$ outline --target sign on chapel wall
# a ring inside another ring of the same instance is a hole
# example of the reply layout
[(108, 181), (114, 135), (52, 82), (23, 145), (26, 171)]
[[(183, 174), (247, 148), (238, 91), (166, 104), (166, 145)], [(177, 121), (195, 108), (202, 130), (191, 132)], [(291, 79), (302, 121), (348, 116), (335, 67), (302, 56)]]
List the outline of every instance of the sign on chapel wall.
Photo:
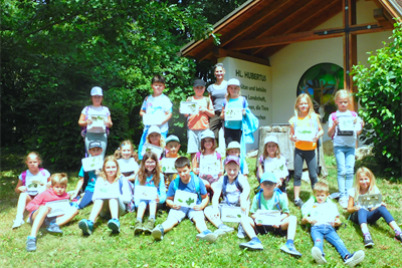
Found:
[[(271, 70), (269, 66), (267, 66), (250, 62), (229, 57), (219, 59), (219, 62), (223, 63), (226, 71), (225, 78), (227, 81), (231, 78), (236, 78), (240, 80), (241, 84), (241, 95), (246, 97), (250, 108), (255, 115), (259, 118), (260, 126), (266, 126), (272, 123), (271, 92)], [(248, 150), (257, 148), (258, 135), (258, 131), (254, 132), (255, 144), (246, 146)]]

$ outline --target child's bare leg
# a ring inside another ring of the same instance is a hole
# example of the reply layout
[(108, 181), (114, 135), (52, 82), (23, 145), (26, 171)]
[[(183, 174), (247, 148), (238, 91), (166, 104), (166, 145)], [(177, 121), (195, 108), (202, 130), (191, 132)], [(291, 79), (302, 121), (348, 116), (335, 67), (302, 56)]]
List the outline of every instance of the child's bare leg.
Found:
[(290, 216), (286, 218), (282, 221), (281, 228), (283, 230), (287, 230), (287, 239), (294, 240), (296, 232), (297, 223), (297, 219), (296, 216), (290, 215)]
[(150, 202), (149, 205), (149, 214), (151, 215), (149, 215), (151, 219), (155, 219), (157, 207), (157, 203), (155, 202)]
[(20, 193), (17, 205), (17, 209), (16, 218), (18, 220), (22, 220), (26, 205), (33, 199), (25, 192), (24, 193)]
[(78, 209), (72, 209), (70, 212), (65, 214), (66, 215), (58, 216), (56, 219), (56, 223), (59, 227), (60, 226), (64, 225), (73, 219), (78, 213)]
[(193, 217), (192, 219), (195, 224), (196, 228), (197, 229), (199, 233), (201, 233), (206, 230), (208, 229), (205, 222), (203, 215), (202, 217)]
[(50, 208), (45, 206), (41, 206), (37, 211), (36, 210), (32, 216), (33, 223), (32, 225), (30, 237), (36, 237), (38, 232), (44, 221), (47, 215), (50, 211)]
[(90, 221), (95, 222), (95, 221), (99, 214), (103, 206), (103, 200), (98, 199), (93, 202), (93, 207), (91, 211), (91, 213), (89, 219)]
[(252, 218), (245, 216), (241, 218), (241, 223), (244, 230), (249, 238), (251, 239), (257, 236), (254, 229), (254, 223), (252, 219)]
[(109, 199), (109, 209), (111, 214), (111, 218), (114, 219), (118, 219), (119, 217), (119, 206), (118, 199)]
[(146, 203), (144, 202), (140, 202), (140, 203), (137, 210), (137, 221), (138, 219), (141, 223), (146, 209)]
[(164, 222), (161, 224), (163, 228), (164, 232), (165, 233), (166, 233), (172, 229), (172, 228), (178, 224), (178, 221), (174, 219), (169, 219), (169, 216), (168, 219)]
[(218, 228), (221, 224), (223, 224), (220, 217), (219, 209), (216, 209), (216, 210), (211, 206), (209, 206), (204, 209), (204, 214), (207, 219), (216, 227)]
[(294, 186), (294, 199), (296, 200), (300, 198), (300, 196), (301, 186)]

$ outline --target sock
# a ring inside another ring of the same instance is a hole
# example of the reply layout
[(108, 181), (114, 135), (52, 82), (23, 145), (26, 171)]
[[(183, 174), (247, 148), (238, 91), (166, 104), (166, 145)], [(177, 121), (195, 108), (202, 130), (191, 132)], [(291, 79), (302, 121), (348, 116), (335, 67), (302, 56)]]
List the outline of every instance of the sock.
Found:
[(292, 244), (294, 244), (294, 240), (290, 239), (287, 239), (286, 243), (287, 245)]
[(219, 229), (224, 227), (226, 225), (222, 223), (222, 224), (219, 225), (218, 228)]
[(394, 230), (396, 235), (399, 235), (401, 232), (401, 230), (399, 226), (397, 226)]
[(254, 237), (250, 240), (257, 241), (255, 242), (261, 243), (261, 241), (257, 238), (259, 237)]
[(368, 229), (367, 225), (366, 225), (362, 227), (361, 228), (363, 235), (369, 235), (370, 233)]
[(155, 220), (155, 215), (150, 215), (149, 218), (151, 220)]
[(137, 218), (137, 221), (141, 223), (142, 223), (142, 218)]

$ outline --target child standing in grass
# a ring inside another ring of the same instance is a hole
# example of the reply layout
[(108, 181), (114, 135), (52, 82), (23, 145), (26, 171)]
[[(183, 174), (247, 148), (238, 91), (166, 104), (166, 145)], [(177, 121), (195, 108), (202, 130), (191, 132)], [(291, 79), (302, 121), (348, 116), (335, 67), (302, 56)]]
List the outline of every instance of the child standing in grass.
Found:
[(341, 89), (343, 90), (338, 90), (335, 96), (335, 103), (337, 104), (338, 110), (329, 116), (328, 125), (328, 136), (333, 138), (334, 152), (337, 164), (337, 172), (338, 188), (340, 193), (339, 204), (346, 210), (348, 203), (348, 190), (352, 188), (353, 184), (353, 180), (355, 160), (355, 150), (357, 138), (362, 130), (363, 122), (360, 117), (357, 116), (356, 112), (348, 110), (348, 108), (350, 101), (350, 96), (347, 90)]
[(242, 96), (240, 94), (240, 82), (237, 78), (233, 78), (228, 81), (227, 86), (227, 94), (225, 102), (224, 100), (221, 116), (225, 121), (224, 124), (224, 133), (226, 148), (231, 141), (236, 141), (240, 143), (242, 134), (242, 120), (228, 120), (228, 118), (225, 118), (225, 110), (232, 109), (241, 109), (243, 117), (246, 113), (246, 109), (248, 106), (247, 100)]
[[(209, 200), (205, 186), (202, 181), (195, 174), (191, 172), (190, 162), (188, 158), (185, 157), (181, 157), (176, 160), (175, 164), (179, 177), (174, 180), (170, 185), (167, 194), (166, 204), (171, 208), (167, 220), (153, 229), (152, 235), (155, 240), (162, 240), (165, 233), (169, 231), (186, 217), (193, 221), (199, 233), (196, 237), (201, 240), (205, 240), (212, 243), (216, 241), (217, 235), (208, 230), (204, 218), (203, 210), (207, 205)], [(183, 207), (174, 201), (175, 196), (179, 190), (182, 191), (197, 194), (196, 206), (190, 207)]]
[(353, 267), (363, 261), (365, 255), (364, 251), (360, 250), (352, 254), (347, 250), (343, 242), (336, 232), (335, 227), (341, 226), (341, 222), (339, 218), (339, 213), (336, 204), (331, 201), (328, 197), (329, 193), (329, 185), (321, 180), (314, 185), (314, 196), (309, 199), (302, 207), (302, 216), (303, 214), (302, 224), (311, 224), (311, 236), (314, 242), (314, 246), (311, 251), (314, 260), (319, 264), (323, 264), (327, 263), (323, 249), (324, 238), (331, 244), (333, 245), (341, 256), (346, 266)]
[(359, 197), (367, 196), (381, 193), (377, 186), (376, 187), (375, 177), (371, 170), (365, 167), (361, 167), (356, 172), (354, 187), (349, 190), (349, 199), (347, 211), (351, 214), (351, 220), (356, 223), (359, 224), (364, 238), (365, 247), (372, 247), (374, 244), (368, 228), (368, 224), (373, 224), (382, 217), (395, 232), (395, 240), (402, 242), (402, 233), (400, 228), (386, 207), (386, 204), (383, 202), (374, 207), (370, 207), (366, 208), (361, 206), (363, 204), (359, 204)]
[(324, 132), (321, 126), (319, 117), (314, 111), (312, 100), (308, 94), (303, 93), (298, 96), (295, 103), (295, 115), (289, 120), (290, 126), (290, 140), (295, 142), (294, 165), (294, 202), (300, 209), (304, 202), (300, 199), (301, 179), (303, 168), (303, 163), (305, 160), (307, 164), (312, 188), (317, 181), (317, 162), (315, 150), (317, 146), (317, 142)]
[(146, 115), (150, 115), (154, 117), (154, 119), (159, 120), (159, 122), (145, 122), (144, 129), (140, 142), (138, 149), (138, 152), (140, 152), (139, 159), (142, 160), (142, 156), (141, 154), (143, 145), (148, 135), (149, 128), (153, 125), (157, 125), (160, 129), (160, 133), (165, 139), (167, 136), (169, 127), (168, 122), (172, 116), (172, 104), (170, 100), (167, 96), (162, 93), (165, 88), (165, 78), (160, 75), (155, 75), (152, 79), (151, 86), (153, 91), (152, 95), (147, 96), (144, 101), (141, 108), (140, 112), (140, 116), (143, 117)]
[(186, 102), (195, 102), (199, 108), (197, 114), (186, 114), (183, 116), (187, 117), (188, 129), (187, 135), (188, 137), (188, 142), (187, 153), (191, 154), (192, 162), (196, 154), (200, 150), (201, 136), (203, 131), (209, 128), (209, 118), (215, 116), (212, 103), (210, 98), (203, 96), (205, 89), (205, 82), (201, 79), (196, 79), (194, 82), (193, 87), (195, 95), (188, 98)]
[[(216, 234), (221, 235), (225, 233), (232, 232), (234, 229), (224, 224), (221, 219), (220, 210), (224, 206), (231, 206), (240, 207), (242, 212), (242, 216), (246, 216), (248, 213), (250, 203), (249, 201), (250, 187), (246, 177), (240, 173), (240, 159), (236, 156), (228, 156), (225, 160), (225, 165), (226, 175), (221, 177), (217, 182), (212, 185), (214, 191), (214, 195), (212, 201), (212, 206), (205, 207), (204, 213), (207, 218), (212, 224), (218, 228), (215, 232)], [(221, 196), (222, 194), (223, 203), (218, 203)]]
[(280, 152), (279, 143), (277, 137), (271, 135), (266, 137), (264, 141), (264, 148), (263, 153), (259, 159), (258, 164), (258, 174), (257, 178), (261, 177), (263, 173), (268, 172), (272, 173), (278, 178), (279, 178), (278, 182), (278, 186), (282, 192), (286, 192), (286, 179), (289, 175), (286, 163), (286, 157), (282, 156)]
[(216, 151), (215, 138), (214, 133), (208, 129), (203, 132), (201, 136), (201, 152), (197, 153), (193, 161), (193, 167), (194, 173), (200, 177), (205, 185), (207, 191), (211, 191), (211, 184), (217, 181), (223, 173), (223, 168), (221, 155)]
[(126, 204), (131, 202), (132, 197), (128, 181), (121, 176), (118, 163), (114, 156), (108, 156), (104, 161), (103, 167), (101, 172), (97, 178), (93, 195), (92, 200), (94, 204), (91, 211), (89, 219), (84, 219), (80, 221), (78, 225), (84, 235), (91, 235), (93, 231), (96, 218), (100, 215), (106, 218), (110, 213), (111, 218), (108, 222), (107, 226), (111, 229), (113, 233), (120, 233), (120, 226), (119, 217), (126, 212)]
[[(72, 200), (76, 199), (79, 195), (81, 191), (84, 191), (84, 195), (80, 198), (79, 203), (76, 204), (80, 210), (91, 204), (97, 175), (95, 174), (100, 170), (85, 171), (82, 165), (78, 175), (80, 180), (77, 183), (76, 188), (71, 195)], [(95, 157), (101, 155), (103, 150), (102, 146), (100, 141), (91, 141), (88, 146), (88, 150), (90, 157)]]
[[(250, 250), (262, 250), (263, 248), (261, 241), (257, 237), (256, 232), (262, 234), (266, 234), (271, 231), (282, 236), (287, 235), (287, 239), (286, 244), (279, 249), (293, 256), (300, 257), (302, 254), (295, 249), (294, 240), (296, 232), (297, 220), (296, 216), (291, 215), (288, 206), (288, 200), (286, 195), (276, 188), (278, 180), (273, 173), (266, 172), (262, 175), (260, 187), (261, 187), (262, 191), (255, 195), (250, 211), (252, 213), (251, 218), (246, 217), (241, 219), (241, 223), (246, 233), (251, 240), (249, 242), (240, 244), (240, 248), (246, 248)], [(279, 219), (280, 224), (266, 225), (262, 225), (258, 220), (258, 210), (280, 211)]]
[[(151, 233), (155, 225), (155, 220), (157, 207), (157, 203), (162, 204), (166, 201), (166, 191), (164, 179), (163, 175), (160, 171), (157, 155), (151, 152), (146, 152), (141, 163), (137, 178), (135, 181), (135, 187), (142, 186), (151, 187), (156, 188), (156, 192), (157, 194), (153, 200), (148, 200), (140, 199), (134, 195), (135, 203), (138, 209), (136, 221), (134, 229), (134, 235), (142, 232)], [(148, 206), (149, 210), (149, 218), (147, 223), (143, 225), (143, 218), (145, 211)]]
[[(70, 206), (68, 202), (69, 196), (66, 192), (67, 183), (68, 181), (67, 174), (63, 173), (56, 173), (51, 176), (51, 188), (38, 195), (28, 204), (26, 208), (30, 213), (30, 221), (32, 224), (31, 232), (27, 239), (26, 246), (27, 251), (36, 251), (36, 238), (40, 227), (44, 224), (47, 228), (48, 233), (62, 234), (60, 227), (61, 226), (69, 222), (79, 211), (75, 208)], [(48, 217), (47, 216), (52, 210), (49, 203), (55, 201), (61, 201), (66, 199), (66, 206), (64, 206), (62, 212), (58, 216)]]
[(28, 169), (19, 175), (18, 182), (16, 186), (15, 191), (19, 196), (17, 205), (17, 209), (16, 218), (14, 219), (12, 229), (20, 227), (24, 222), (23, 217), (26, 205), (31, 201), (32, 201), (34, 197), (43, 192), (47, 189), (50, 173), (46, 169), (40, 168), (42, 162), (41, 158), (37, 152), (30, 152), (25, 159), (25, 164), (27, 165)]

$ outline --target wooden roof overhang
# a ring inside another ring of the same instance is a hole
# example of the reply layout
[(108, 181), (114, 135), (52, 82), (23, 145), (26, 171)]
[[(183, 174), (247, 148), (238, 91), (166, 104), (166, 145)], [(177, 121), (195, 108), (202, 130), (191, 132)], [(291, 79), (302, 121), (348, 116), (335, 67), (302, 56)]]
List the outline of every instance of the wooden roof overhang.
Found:
[[(220, 45), (215, 45), (212, 37), (202, 40), (190, 42), (181, 49), (182, 55), (195, 58), (200, 61), (209, 60), (216, 62), (218, 58), (228, 56), (266, 65), (270, 65), (268, 58), (287, 45), (297, 42), (339, 37), (344, 37), (344, 50), (345, 88), (352, 88), (352, 79), (348, 75), (352, 65), (357, 63), (356, 50), (357, 52), (356, 35), (389, 30), (393, 29), (394, 17), (401, 17), (402, 11), (402, 0), (363, 0), (376, 2), (377, 8), (373, 12), (373, 22), (356, 25), (356, 0), (249, 0), (237, 9), (215, 24), (213, 33), (220, 35)], [(319, 25), (343, 11), (343, 24), (336, 28), (324, 29), (316, 29)]]

